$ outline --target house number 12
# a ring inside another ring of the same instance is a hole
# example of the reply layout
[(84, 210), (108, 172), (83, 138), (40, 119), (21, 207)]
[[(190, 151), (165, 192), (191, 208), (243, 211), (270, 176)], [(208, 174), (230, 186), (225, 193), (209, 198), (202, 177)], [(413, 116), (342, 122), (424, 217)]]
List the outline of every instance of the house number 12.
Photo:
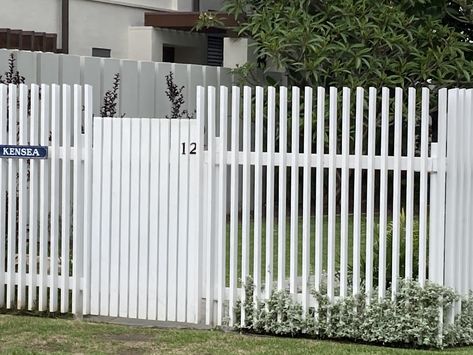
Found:
[[(190, 145), (189, 154), (194, 155), (196, 154), (196, 144), (197, 143), (193, 142), (188, 145)], [(186, 152), (186, 143), (182, 143), (182, 155), (188, 154)]]

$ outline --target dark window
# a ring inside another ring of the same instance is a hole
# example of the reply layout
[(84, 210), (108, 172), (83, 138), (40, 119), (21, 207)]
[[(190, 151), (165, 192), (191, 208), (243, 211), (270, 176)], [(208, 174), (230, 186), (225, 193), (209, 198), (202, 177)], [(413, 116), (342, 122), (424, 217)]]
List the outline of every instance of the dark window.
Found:
[(174, 63), (175, 61), (175, 48), (170, 46), (163, 46), (163, 62), (169, 62)]
[(223, 64), (223, 39), (222, 37), (212, 36), (208, 36), (207, 59), (207, 64), (211, 66), (222, 66)]
[(95, 57), (99, 57), (110, 58), (111, 56), (111, 51), (110, 49), (100, 48), (92, 48), (92, 56)]

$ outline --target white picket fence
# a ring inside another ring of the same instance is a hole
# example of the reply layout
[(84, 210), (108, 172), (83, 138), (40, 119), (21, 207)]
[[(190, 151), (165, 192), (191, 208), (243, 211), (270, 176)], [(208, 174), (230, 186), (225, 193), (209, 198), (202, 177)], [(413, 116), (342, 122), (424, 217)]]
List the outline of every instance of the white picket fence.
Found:
[[(65, 86), (62, 91), (58, 85), (32, 85), (30, 93), (27, 85), (21, 85), (18, 91), (16, 85), (0, 85), (0, 144), (49, 146), (49, 158), (45, 160), (30, 160), (0, 159), (0, 261), (0, 273), (1, 283), (6, 285), (6, 296), (3, 287), (0, 288), (0, 304), (9, 308), (15, 307), (32, 309), (80, 313), (82, 308), (78, 301), (80, 291), (83, 287), (81, 280), (83, 260), (83, 243), (90, 239), (90, 194), (84, 193), (90, 189), (91, 155), (83, 153), (91, 150), (91, 121), (92, 115), (90, 89), (84, 99), (84, 114), (82, 114), (82, 87), (74, 86), (73, 92), (74, 104), (72, 105), (71, 87)], [(69, 303), (72, 291), (72, 310)]]
[[(472, 90), (388, 90), (364, 90), (305, 88), (302, 95), (299, 88), (231, 88), (197, 88), (197, 120), (93, 118), (93, 94), (91, 86), (43, 85), (0, 86), (0, 145), (38, 145), (50, 147), (47, 160), (0, 159), (0, 285), (0, 306), (82, 314), (221, 325), (228, 319), (234, 325), (236, 300), (245, 298), (243, 284), (252, 275), (256, 299), (269, 297), (274, 290), (288, 289), (305, 311), (316, 306), (311, 289), (326, 293), (331, 300), (359, 292), (380, 297), (395, 297), (399, 278), (417, 278), (422, 285), (427, 279), (451, 287), (464, 294), (473, 288), (469, 258), (473, 253), (473, 244), (469, 241), (472, 207)], [(438, 100), (438, 120), (431, 121), (431, 97)], [(431, 142), (432, 131), (437, 131), (437, 142)]]
[[(382, 88), (379, 98), (376, 88), (348, 90), (305, 88), (302, 101), (299, 88), (261, 88), (243, 88), (233, 87), (230, 99), (227, 87), (205, 89), (201, 87), (197, 91), (198, 117), (201, 125), (207, 124), (209, 140), (204, 156), (207, 172), (205, 192), (207, 213), (205, 224), (206, 271), (204, 275), (207, 324), (222, 324), (227, 317), (234, 325), (236, 301), (245, 299), (243, 284), (249, 275), (255, 287), (254, 300), (268, 298), (274, 290), (287, 289), (302, 304), (304, 312), (317, 305), (310, 289), (325, 293), (332, 300), (352, 294), (366, 293), (368, 300), (375, 291), (379, 298), (385, 297), (389, 286), (394, 299), (400, 278), (417, 278), (422, 285), (428, 279), (451, 287), (465, 295), (473, 286), (473, 280), (469, 275), (469, 260), (473, 252), (470, 236), (473, 204), (471, 190), (473, 181), (471, 140), (472, 128), (472, 90), (443, 89), (432, 95), (425, 87), (420, 91), (410, 88), (405, 99), (403, 90)], [(438, 127), (431, 127), (430, 95), (438, 96)], [(431, 130), (438, 130), (438, 142), (431, 142)], [(230, 195), (225, 192), (228, 185), (232, 187)], [(301, 220), (299, 216), (300, 198), (302, 202)], [(231, 119), (227, 119), (227, 110), (231, 110)], [(238, 126), (243, 116), (243, 130)], [(226, 209), (228, 197), (231, 207)], [(225, 232), (229, 221), (229, 235)], [(242, 305), (242, 323), (245, 316)]]

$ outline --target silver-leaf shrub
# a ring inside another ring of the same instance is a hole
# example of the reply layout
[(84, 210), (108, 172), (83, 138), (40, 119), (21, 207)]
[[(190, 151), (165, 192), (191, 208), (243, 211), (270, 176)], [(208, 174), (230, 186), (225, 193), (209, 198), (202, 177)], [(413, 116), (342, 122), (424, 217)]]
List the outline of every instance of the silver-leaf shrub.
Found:
[[(310, 337), (320, 339), (340, 339), (394, 346), (428, 348), (440, 348), (473, 344), (473, 294), (462, 299), (451, 289), (428, 282), (423, 287), (415, 280), (400, 280), (395, 298), (391, 297), (390, 290), (387, 290), (385, 298), (378, 298), (377, 293), (367, 302), (366, 296), (361, 294), (337, 299), (331, 303), (326, 295), (313, 291), (312, 294), (318, 306), (310, 308), (305, 315), (302, 307), (287, 290), (274, 291), (268, 300), (255, 300), (254, 295), (255, 287), (251, 278), (247, 278), (245, 286), (245, 300), (238, 302), (234, 310), (237, 320), (235, 328), (244, 332), (295, 337)], [(454, 302), (461, 300), (461, 312), (456, 316), (453, 324), (448, 324), (445, 319)], [(241, 312), (243, 308), (245, 313), (245, 321), (241, 323)]]

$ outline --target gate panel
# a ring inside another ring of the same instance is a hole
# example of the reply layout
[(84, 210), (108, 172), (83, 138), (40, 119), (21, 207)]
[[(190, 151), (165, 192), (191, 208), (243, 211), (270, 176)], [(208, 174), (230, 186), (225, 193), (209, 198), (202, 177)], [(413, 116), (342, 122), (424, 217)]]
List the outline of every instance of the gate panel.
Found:
[(166, 321), (197, 322), (198, 292), (190, 292), (198, 280), (198, 258), (194, 254), (198, 252), (198, 213), (199, 199), (198, 129), (197, 120), (179, 120), (94, 118), (94, 168), (93, 239), (91, 271), (92, 278), (91, 293), (91, 314)]

